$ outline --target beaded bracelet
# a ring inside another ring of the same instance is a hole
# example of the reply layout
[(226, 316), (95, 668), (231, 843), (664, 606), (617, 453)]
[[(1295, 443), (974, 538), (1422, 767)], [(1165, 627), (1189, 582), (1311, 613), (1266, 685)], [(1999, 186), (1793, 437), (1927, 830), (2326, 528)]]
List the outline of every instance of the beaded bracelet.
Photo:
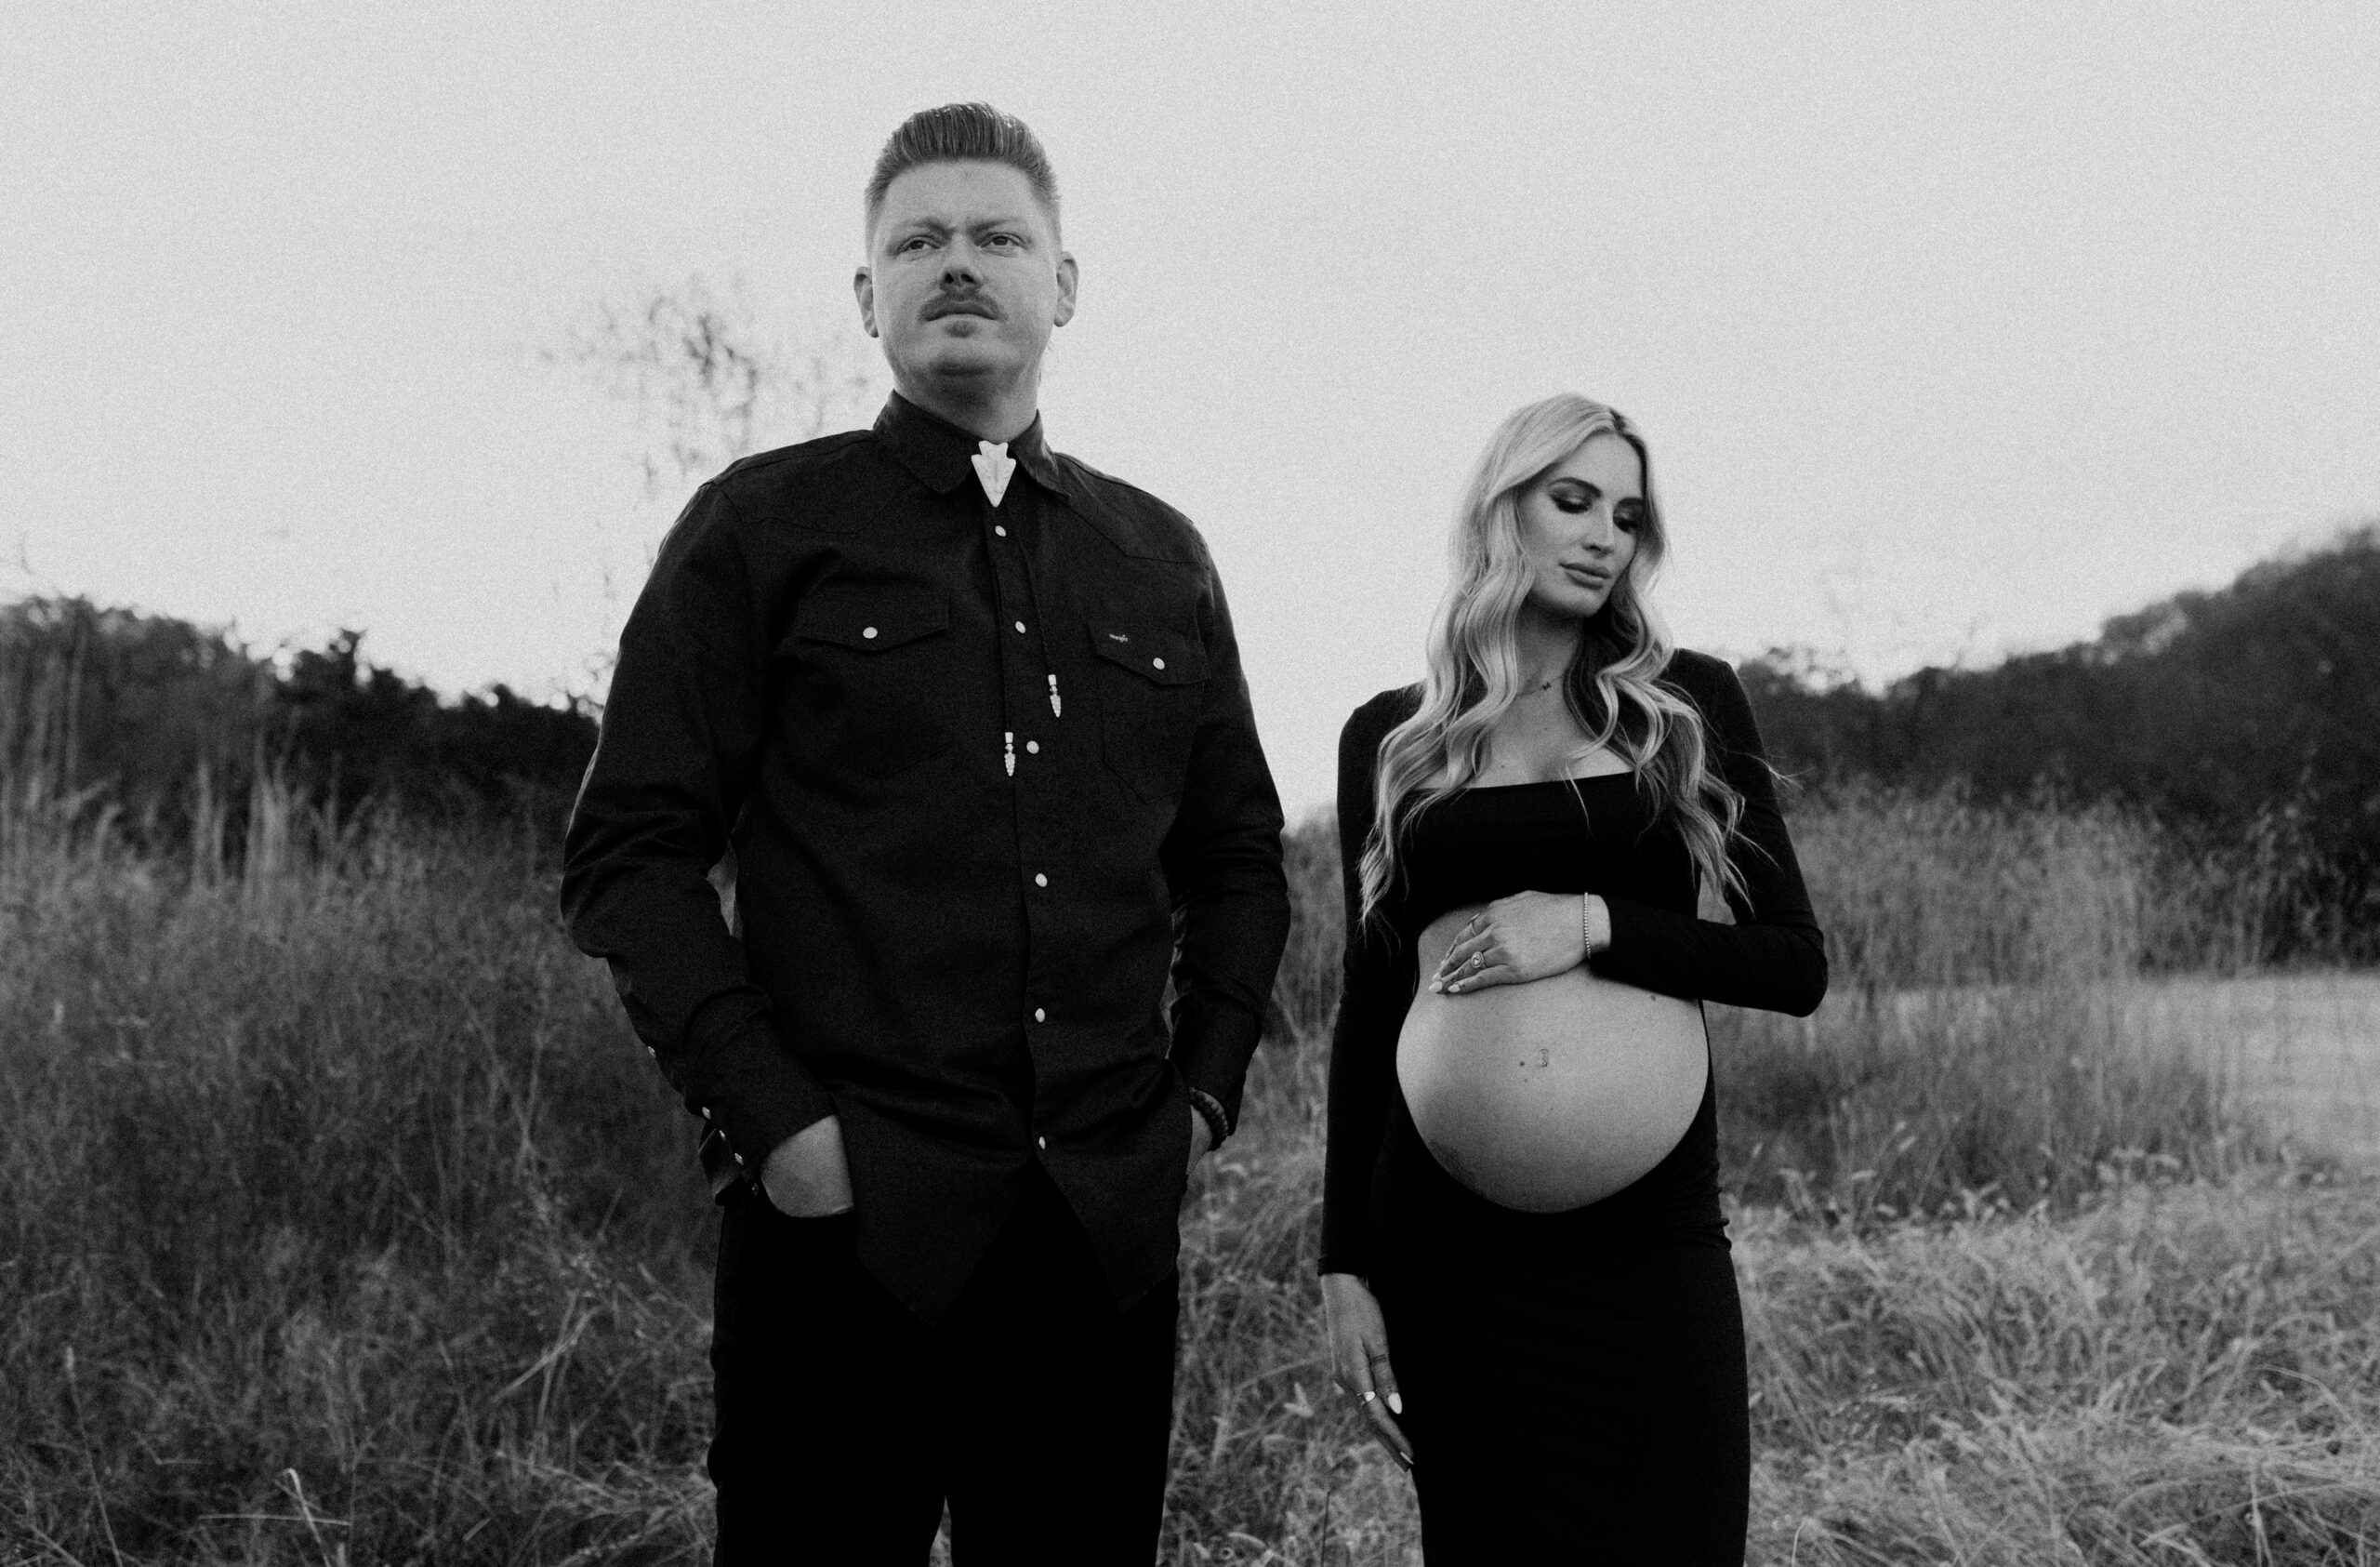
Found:
[(1210, 1151), (1220, 1147), (1233, 1129), (1223, 1105), (1213, 1096), (1201, 1089), (1184, 1084), (1193, 1108), (1209, 1127), (1210, 1134)]
[(1582, 943), (1586, 957), (1591, 960), (1601, 949), (1607, 949), (1610, 944), (1610, 936), (1607, 914), (1604, 943), (1600, 949), (1595, 942), (1592, 910), (1594, 895), (1582, 891), (1580, 908)]

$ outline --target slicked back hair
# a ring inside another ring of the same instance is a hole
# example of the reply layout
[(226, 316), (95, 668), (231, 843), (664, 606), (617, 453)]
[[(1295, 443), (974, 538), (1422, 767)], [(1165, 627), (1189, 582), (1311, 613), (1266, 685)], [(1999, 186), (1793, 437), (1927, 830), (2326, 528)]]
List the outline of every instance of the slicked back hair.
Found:
[(1059, 198), (1053, 173), (1043, 146), (1025, 123), (984, 102), (964, 102), (919, 111), (902, 123), (886, 141), (866, 191), (866, 223), (870, 244), (888, 188), (901, 174), (919, 166), (942, 162), (998, 162), (1024, 174), (1051, 220), (1053, 233), (1059, 229)]

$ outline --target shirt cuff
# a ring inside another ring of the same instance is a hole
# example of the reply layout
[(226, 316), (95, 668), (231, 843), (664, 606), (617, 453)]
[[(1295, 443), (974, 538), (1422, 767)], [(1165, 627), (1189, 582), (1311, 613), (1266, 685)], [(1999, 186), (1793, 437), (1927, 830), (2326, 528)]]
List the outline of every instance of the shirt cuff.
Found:
[(805, 1128), (837, 1112), (832, 1096), (793, 1056), (768, 1026), (759, 1024), (719, 1042), (705, 1050), (700, 1060), (701, 1097), (693, 1105), (722, 1136), (738, 1169), (756, 1183), (766, 1161), (778, 1146)]
[(1232, 1003), (1214, 997), (1186, 998), (1177, 1008), (1170, 1058), (1187, 1084), (1210, 1096), (1223, 1107), (1228, 1123), (1236, 1127), (1247, 1069), (1259, 1042), (1261, 1020)]

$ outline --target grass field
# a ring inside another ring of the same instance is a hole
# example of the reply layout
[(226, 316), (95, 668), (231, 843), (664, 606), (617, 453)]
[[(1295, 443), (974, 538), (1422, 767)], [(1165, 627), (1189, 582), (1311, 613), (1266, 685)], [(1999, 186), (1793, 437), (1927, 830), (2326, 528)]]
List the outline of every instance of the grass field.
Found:
[[(707, 1207), (688, 1159), (685, 1122), (627, 1033), (605, 979), (560, 938), (546, 868), (504, 843), (312, 818), (289, 800), (258, 809), (245, 866), (138, 852), (86, 812), (0, 812), (0, 1563), (696, 1562), (704, 1547)], [(1714, 1024), (1755, 1388), (1754, 1560), (1783, 1563), (2355, 1562), (2380, 1557), (2380, 1321), (2373, 1306), (2380, 1189), (2307, 1159), (2259, 1076), (2351, 1058), (2373, 994), (2369, 977), (2238, 976), (2239, 932), (2206, 920), (2210, 867), (2176, 860), (2140, 825), (2101, 813), (1980, 813), (1956, 801), (1864, 798), (1809, 807), (1795, 822), (1837, 957), (1835, 997), (1810, 1024), (1730, 1014)], [(1296, 1030), (1261, 1054), (1245, 1129), (1193, 1197), (1185, 1226), (1183, 1339), (1166, 1560), (1328, 1564), (1415, 1560), (1411, 1494), (1322, 1373), (1314, 1260), (1333, 870), (1318, 836), (1293, 843), (1302, 916), (1282, 1003)]]
[(2285, 976), (2169, 978), (2131, 987), (2126, 999), (2126, 1024), (2144, 1039), (2193, 1046), (2237, 1096), (2244, 1111), (2308, 1155), (2368, 1167), (2380, 1163), (2380, 974), (2316, 972)]

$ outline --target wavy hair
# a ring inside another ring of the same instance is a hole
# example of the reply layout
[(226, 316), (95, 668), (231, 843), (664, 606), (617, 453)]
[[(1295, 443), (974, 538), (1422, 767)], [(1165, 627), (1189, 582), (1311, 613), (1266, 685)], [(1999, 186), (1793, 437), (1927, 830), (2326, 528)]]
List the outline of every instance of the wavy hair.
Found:
[(1514, 628), (1530, 584), (1519, 534), (1519, 498), (1527, 486), (1597, 434), (1614, 434), (1635, 450), (1642, 469), (1644, 513), (1633, 556), (1601, 609), (1586, 621), (1563, 686), (1570, 711), (1591, 738), (1578, 757), (1607, 746), (1626, 759), (1639, 792), (1652, 801), (1655, 822), (1675, 827), (1701, 879), (1714, 888), (1741, 896), (1745, 880), (1728, 855), (1743, 813), (1743, 798), (1710, 763), (1702, 717), (1689, 701), (1659, 682), (1674, 651), (1673, 640), (1646, 592), (1667, 551), (1666, 533), (1653, 488), (1649, 452), (1635, 427), (1618, 411), (1580, 395), (1565, 392), (1519, 408), (1498, 428), (1473, 471), (1452, 534), (1452, 574), (1426, 640), (1426, 671), (1419, 710), (1383, 737), (1374, 777), (1375, 816), (1360, 860), (1362, 919), (1370, 920), (1397, 881), (1399, 844), (1423, 810), (1471, 787), (1488, 761), (1491, 733), (1521, 693)]

